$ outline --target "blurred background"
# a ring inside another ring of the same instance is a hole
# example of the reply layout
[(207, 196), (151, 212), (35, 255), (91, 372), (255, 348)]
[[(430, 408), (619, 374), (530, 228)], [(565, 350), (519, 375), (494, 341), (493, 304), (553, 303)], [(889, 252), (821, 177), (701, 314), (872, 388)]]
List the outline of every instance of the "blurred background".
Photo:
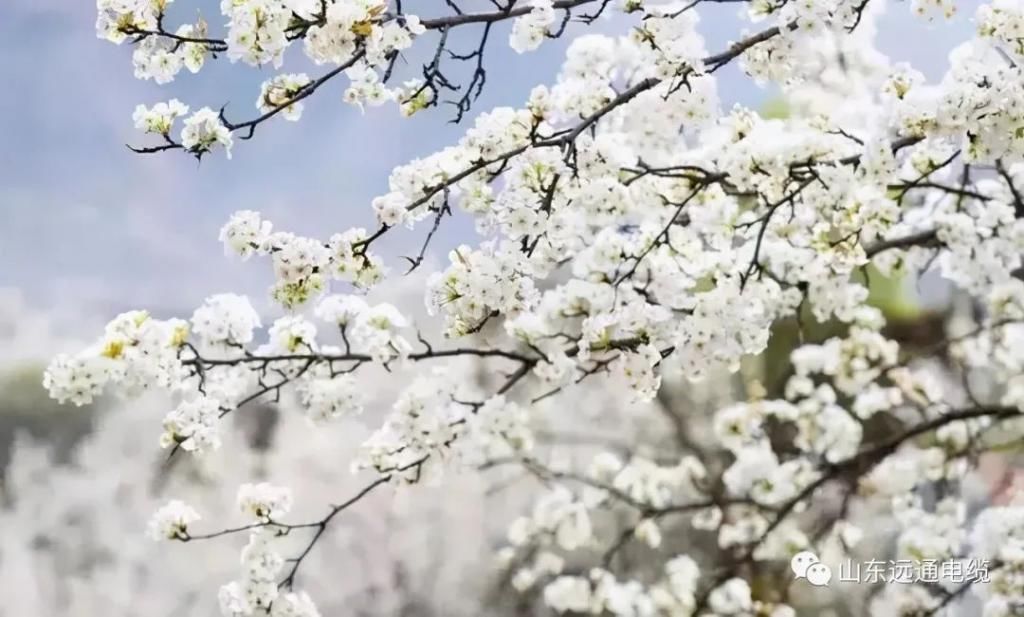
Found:
[[(224, 292), (249, 293), (270, 322), (275, 313), (266, 300), (269, 270), (224, 258), (216, 233), (232, 211), (258, 209), (279, 228), (316, 236), (374, 222), (369, 200), (384, 192), (391, 168), (454, 142), (465, 130), (443, 106), (404, 120), (392, 105), (360, 111), (341, 102), (342, 83), (329, 85), (308, 101), (301, 123), (271, 122), (260, 127), (255, 140), (235, 143), (234, 158), (134, 155), (124, 145), (141, 143), (130, 118), (136, 104), (178, 98), (193, 108), (225, 106), (231, 119), (252, 118), (260, 83), (273, 73), (219, 60), (164, 87), (133, 79), (128, 46), (116, 47), (94, 37), (95, 7), (86, 0), (5, 0), (0, 8), (0, 136), (0, 384), (0, 616), (215, 615), (215, 588), (233, 576), (239, 540), (157, 548), (141, 537), (147, 515), (170, 496), (187, 496), (212, 521), (223, 521), (238, 482), (279, 477), (295, 489), (301, 518), (310, 518), (365, 483), (348, 474), (349, 455), (378, 417), (371, 412), (362, 424), (315, 431), (269, 405), (240, 416), (223, 459), (168, 466), (155, 441), (167, 401), (158, 397), (130, 402), (106, 399), (86, 408), (60, 407), (41, 388), (41, 369), (55, 351), (75, 349), (118, 312), (142, 307), (161, 317), (187, 316), (207, 295)], [(311, 558), (309, 587), (326, 615), (477, 615), (482, 605), (520, 615), (531, 611), (499, 593), (501, 574), (486, 567), (510, 518), (528, 502), (516, 478), (457, 478), (444, 486), (378, 496), (338, 525)], [(879, 48), (895, 61), (908, 61), (932, 79), (941, 77), (949, 48), (969, 35), (971, 7), (951, 22), (929, 24), (914, 18), (905, 3), (891, 1), (878, 27)], [(555, 80), (568, 39), (584, 30), (574, 25), (563, 38), (521, 57), (508, 48), (506, 27), (491, 37), (488, 83), (470, 116), (498, 105), (521, 105), (534, 85)], [(679, 418), (659, 413), (652, 423), (623, 418), (619, 403), (587, 390), (573, 404), (594, 417), (587, 434), (571, 434), (555, 423), (548, 438), (616, 445), (641, 432), (656, 452), (666, 428), (679, 427)], [(941, 288), (924, 292), (896, 283), (873, 290), (907, 340), (932, 337), (951, 303)], [(723, 108), (738, 102), (761, 110), (785, 105), (775, 90), (758, 88), (733, 66), (719, 74)], [(695, 389), (670, 388), (661, 410), (705, 410), (744, 393), (735, 379)], [(719, 51), (748, 28), (729, 4), (700, 9), (707, 48)], [(171, 24), (193, 19), (198, 9), (218, 32), (220, 14), (216, 0), (177, 0), (169, 10)], [(472, 233), (472, 222), (455, 215), (432, 247), (440, 254)], [(380, 296), (422, 307), (415, 277), (380, 290)], [(786, 363), (754, 362), (749, 370), (770, 389)], [(446, 13), (442, 0), (424, 0), (411, 11), (430, 16)], [(794, 340), (783, 330), (769, 353), (783, 360)], [(590, 31), (625, 33), (625, 22), (609, 16)], [(395, 252), (409, 236), (389, 234), (384, 252)], [(393, 392), (375, 392), (378, 411), (386, 409)], [(423, 60), (412, 53), (403, 70), (415, 74)], [(486, 10), (489, 2), (468, 0), (465, 10)], [(299, 62), (285, 67), (317, 73)], [(475, 43), (469, 31), (464, 48)]]

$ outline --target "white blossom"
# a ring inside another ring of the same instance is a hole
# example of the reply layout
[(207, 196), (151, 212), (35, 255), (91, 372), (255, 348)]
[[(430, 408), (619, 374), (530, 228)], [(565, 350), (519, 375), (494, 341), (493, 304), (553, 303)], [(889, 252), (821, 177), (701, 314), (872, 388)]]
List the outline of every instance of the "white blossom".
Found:
[(148, 535), (155, 540), (185, 540), (189, 539), (188, 526), (201, 519), (199, 514), (190, 506), (179, 500), (171, 500), (154, 513), (148, 524)]
[(158, 103), (150, 108), (138, 104), (133, 115), (136, 129), (151, 133), (165, 136), (169, 135), (177, 118), (185, 116), (188, 112), (189, 108), (177, 99), (173, 99), (167, 102)]
[(264, 219), (255, 211), (246, 210), (234, 213), (231, 218), (222, 228), (220, 232), (220, 241), (224, 244), (225, 254), (237, 254), (245, 259), (256, 253), (262, 253), (269, 249), (268, 244), (271, 238), (272, 224)]
[[(340, 513), (386, 483), (410, 511), (425, 494), (405, 486), (466, 474), (483, 483), (504, 465), (530, 480), (528, 505), (508, 514), (507, 545), (498, 554), (512, 587), (555, 612), (622, 617), (714, 615), (789, 617), (808, 608), (754, 590), (770, 565), (812, 549), (846, 556), (875, 529), (888, 530), (884, 546), (896, 559), (989, 559), (1000, 564), (991, 584), (971, 590), (985, 615), (1002, 617), (1020, 609), (1024, 550), (1019, 480), (1000, 451), (1020, 442), (1024, 421), (1024, 3), (996, 0), (972, 6), (975, 29), (949, 52), (944, 73), (933, 75), (892, 60), (873, 43), (883, 19), (881, 0), (747, 1), (739, 18), (762, 24), (727, 41), (706, 40), (703, 3), (525, 1), (496, 10), (448, 5), (444, 15), (421, 19), (381, 0), (222, 0), (215, 33), (204, 20), (171, 26), (170, 0), (97, 0), (96, 35), (113, 43), (128, 43), (137, 78), (166, 84), (219, 58), (267, 68), (249, 121), (232, 107), (191, 110), (177, 99), (137, 107), (134, 126), (155, 142), (141, 152), (184, 151), (196, 157), (265, 135), (263, 122), (278, 115), (297, 122), (328, 80), (341, 80), (334, 95), (366, 114), (431, 112), (453, 103), (457, 121), (473, 116), (459, 139), (394, 168), (362, 213), (374, 223), (310, 236), (279, 229), (253, 209), (235, 212), (219, 232), (225, 253), (265, 263), (275, 306), (265, 335), (258, 301), (225, 292), (210, 296), (185, 320), (160, 319), (143, 310), (120, 314), (74, 354), (59, 354), (48, 364), (42, 383), (53, 398), (84, 406), (105, 393), (133, 396), (153, 389), (178, 401), (162, 422), (161, 448), (208, 453), (221, 447), (236, 465), (282, 478), (287, 471), (268, 462), (245, 466), (225, 415), (247, 423), (250, 402), (280, 406), (283, 420), (300, 412), (309, 449), (294, 458), (299, 477), (346, 467), (369, 478), (351, 502), (331, 496), (324, 520), (290, 525), (291, 489), (266, 483), (240, 485), (236, 504), (250, 523), (222, 534), (250, 533), (218, 596), (221, 613), (230, 617), (317, 617), (307, 593), (292, 588), (302, 564), (304, 578), (318, 559), (305, 560)], [(472, 105), (498, 73), (485, 43), (501, 24), (518, 55), (565, 37), (565, 62), (525, 98), (480, 111)], [(902, 616), (937, 612), (965, 592), (893, 580), (869, 600), (871, 614)], [(156, 512), (149, 536), (186, 541), (198, 513), (179, 500)], [(784, 103), (757, 108), (734, 105), (735, 89), (719, 87), (729, 64)], [(400, 254), (424, 276), (408, 283), (423, 295), (428, 318), (387, 294)], [(938, 319), (911, 292), (941, 286), (954, 300)], [(953, 0), (913, 0), (909, 9), (928, 20), (953, 17)], [(417, 77), (401, 76), (403, 59), (421, 55), (420, 36), (438, 30)], [(430, 258), (451, 235), (450, 219), (467, 223), (440, 269)], [(480, 47), (453, 49), (466, 25), (482, 26)], [(193, 460), (196, 475), (231, 473), (209, 457)], [(843, 506), (823, 530), (816, 527), (834, 500)], [(591, 27), (601, 14), (623, 35)], [(454, 63), (468, 63), (467, 80), (455, 80)], [(620, 551), (643, 550), (642, 568)], [(354, 453), (336, 436), (359, 435)], [(711, 542), (692, 542), (691, 533), (712, 532)], [(318, 439), (332, 444), (329, 457), (315, 450)], [(375, 144), (338, 142), (357, 153)], [(691, 556), (667, 552), (675, 546), (693, 547)], [(1006, 476), (993, 483), (987, 464)]]
[(191, 321), (192, 332), (208, 344), (221, 345), (247, 345), (253, 341), (255, 330), (261, 326), (259, 315), (246, 297), (233, 294), (218, 294), (207, 299), (202, 306), (194, 312)]
[(555, 22), (555, 14), (552, 0), (529, 0), (530, 12), (515, 20), (510, 38), (510, 46), (519, 53), (536, 49), (541, 44), (548, 33), (548, 27)]
[(260, 522), (268, 522), (279, 519), (284, 516), (290, 511), (292, 504), (291, 492), (288, 488), (271, 485), (267, 483), (244, 484), (238, 488), (237, 501), (240, 510)]
[(256, 107), (263, 114), (281, 110), (281, 115), (287, 120), (296, 121), (300, 119), (304, 107), (302, 102), (295, 100), (311, 82), (309, 75), (303, 74), (282, 74), (270, 79), (263, 83)]
[(163, 431), (159, 443), (162, 448), (179, 447), (186, 451), (200, 453), (220, 448), (221, 442), (219, 428), (220, 404), (217, 400), (199, 395), (191, 399), (181, 401), (178, 406), (166, 415), (163, 421)]
[(181, 135), (181, 142), (184, 147), (198, 156), (212, 151), (218, 145), (224, 148), (227, 157), (231, 159), (231, 151), (233, 144), (231, 132), (223, 123), (216, 111), (204, 107), (185, 119)]

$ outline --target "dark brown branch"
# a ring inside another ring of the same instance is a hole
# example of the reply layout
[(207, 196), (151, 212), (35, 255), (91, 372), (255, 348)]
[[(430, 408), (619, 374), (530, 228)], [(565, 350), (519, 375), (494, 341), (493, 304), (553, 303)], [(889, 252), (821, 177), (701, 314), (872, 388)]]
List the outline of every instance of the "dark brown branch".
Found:
[(931, 247), (937, 245), (937, 235), (935, 230), (927, 230), (900, 237), (879, 241), (865, 247), (865, 253), (870, 258), (875, 256), (883, 252), (893, 249), (904, 249), (916, 246)]

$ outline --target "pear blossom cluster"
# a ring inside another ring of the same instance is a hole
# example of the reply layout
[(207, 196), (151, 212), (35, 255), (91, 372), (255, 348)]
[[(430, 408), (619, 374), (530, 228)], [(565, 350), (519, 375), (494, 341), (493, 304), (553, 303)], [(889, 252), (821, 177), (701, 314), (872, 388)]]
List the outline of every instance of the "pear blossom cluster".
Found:
[(330, 375), (328, 370), (317, 368), (312, 371), (297, 384), (296, 388), (307, 416), (314, 423), (328, 422), (342, 418), (359, 415), (363, 411), (364, 397), (355, 378), (351, 374)]
[(148, 29), (155, 28), (157, 24), (157, 19), (170, 2), (152, 2), (137, 0), (103, 0), (97, 2), (97, 18), (96, 27), (98, 36), (119, 44), (128, 39), (129, 33), (136, 29)]
[(967, 336), (956, 342), (951, 351), (959, 360), (972, 369), (984, 368), (995, 371), (999, 376), (1000, 381), (1007, 385), (1001, 399), (1002, 403), (1020, 408), (1024, 405), (1024, 382), (1021, 378), (1022, 358), (1018, 343), (1024, 332), (1021, 323), (1024, 318), (1024, 285), (1018, 279), (1012, 279), (1004, 283), (993, 286), (986, 300), (988, 314), (983, 325), (987, 327), (977, 336)]
[[(136, 129), (148, 134), (159, 135), (169, 144), (182, 147), (198, 157), (222, 147), (229, 159), (234, 142), (231, 131), (225, 124), (220, 114), (207, 107), (198, 110), (189, 115), (189, 107), (176, 99), (165, 102), (161, 102), (150, 107), (138, 105), (133, 115)], [(180, 143), (174, 140), (172, 132), (178, 118), (184, 118), (183, 126), (179, 133)], [(168, 146), (157, 146), (158, 150)]]
[(97, 16), (96, 28), (98, 36), (119, 45), (132, 37), (142, 37), (132, 54), (132, 60), (136, 77), (140, 79), (152, 79), (160, 85), (172, 81), (182, 68), (186, 68), (192, 73), (200, 72), (210, 51), (207, 46), (198, 41), (204, 33), (204, 25), (183, 24), (173, 33), (175, 38), (147, 37), (161, 26), (164, 13), (173, 0), (97, 0)]
[(302, 10), (301, 3), (269, 0), (248, 0), (243, 2), (222, 2), (222, 12), (227, 19), (227, 51), (229, 59), (233, 61), (241, 61), (253, 65), (271, 64), (278, 69), (283, 62), (283, 53), (288, 44), (287, 31), (293, 11), (297, 8)]
[(354, 470), (373, 469), (382, 474), (394, 474), (396, 478), (409, 483), (416, 483), (426, 479), (437, 480), (444, 472), (445, 464), (451, 462), (462, 467), (469, 467), (491, 459), (528, 453), (535, 442), (528, 424), (529, 415), (516, 404), (498, 395), (479, 403), (467, 403), (464, 397), (472, 395), (472, 389), (458, 383), (459, 373), (436, 369), (432, 373), (418, 378), (400, 395), (383, 425), (364, 442), (352, 464)]
[[(55, 399), (84, 405), (105, 391), (165, 390), (176, 403), (163, 421), (160, 446), (202, 455), (222, 446), (223, 418), (258, 400), (293, 406), (317, 427), (359, 416), (367, 404), (365, 380), (388, 380), (390, 411), (347, 459), (351, 472), (372, 477), (364, 492), (309, 526), (283, 524), (292, 504), (289, 488), (249, 483), (238, 491), (238, 506), (251, 518), (250, 533), (241, 576), (219, 592), (222, 615), (316, 615), (309, 596), (289, 591), (303, 557), (285, 558), (282, 537), (308, 526), (318, 530), (305, 556), (334, 518), (378, 486), (442, 482), (447, 474), (514, 464), (544, 484), (528, 513), (512, 519), (500, 561), (515, 591), (559, 614), (794, 616), (790, 598), (761, 588), (756, 577), (803, 550), (834, 549), (846, 555), (865, 535), (849, 504), (881, 509), (893, 524), (892, 553), (910, 559), (963, 560), (978, 550), (1007, 564), (997, 585), (976, 591), (993, 615), (1010, 615), (1019, 605), (1018, 544), (998, 541), (1017, 532), (1018, 508), (973, 508), (965, 488), (976, 477), (977, 455), (1024, 438), (1024, 282), (1024, 73), (1020, 2), (997, 0), (976, 9), (977, 32), (951, 52), (946, 73), (932, 84), (911, 66), (892, 62), (873, 46), (881, 1), (818, 0), (747, 3), (743, 14), (762, 28), (719, 48), (703, 38), (698, 4), (628, 1), (621, 8), (631, 28), (624, 36), (590, 33), (572, 39), (555, 84), (536, 86), (521, 104), (480, 113), (455, 144), (396, 168), (371, 204), (377, 228), (355, 227), (318, 239), (282, 231), (253, 210), (237, 211), (219, 232), (226, 254), (269, 261), (270, 297), (284, 315), (265, 323), (246, 297), (212, 294), (187, 322), (132, 311), (114, 319), (96, 344), (52, 361), (43, 382)], [(136, 36), (137, 69), (165, 82), (195, 49), (280, 70), (290, 44), (301, 39), (308, 59), (332, 68), (323, 78), (283, 72), (262, 84), (256, 121), (234, 125), (207, 106), (192, 114), (178, 100), (136, 110), (135, 125), (165, 141), (150, 152), (181, 147), (199, 157), (218, 148), (230, 155), (237, 130), (248, 140), (259, 123), (278, 114), (295, 121), (326, 78), (343, 73), (350, 79), (343, 99), (360, 106), (397, 100), (405, 115), (431, 106), (448, 83), (442, 62), (449, 28), (486, 23), (479, 61), (492, 24), (511, 19), (510, 44), (518, 53), (535, 49), (573, 15), (574, 3), (536, 0), (496, 11), (422, 20), (378, 0), (226, 0), (227, 39), (206, 39), (201, 27), (176, 35), (163, 30), (164, 3), (101, 2), (101, 33), (108, 38)], [(742, 393), (715, 408), (699, 438), (688, 433), (701, 421), (687, 413), (673, 416), (679, 451), (659, 457), (665, 431), (632, 437), (643, 443), (571, 457), (543, 445), (541, 428), (555, 417), (585, 427), (602, 419), (581, 403), (589, 390), (645, 419), (670, 404), (670, 383), (696, 389), (724, 380), (743, 384)], [(460, 245), (423, 280), (425, 315), (371, 298), (397, 268), (376, 243), (383, 235), (415, 235), (411, 269), (426, 268), (436, 231), (455, 213), (472, 221), (480, 238)], [(900, 317), (873, 297), (880, 276), (903, 290), (938, 279), (974, 308), (936, 327), (927, 346), (899, 340)], [(734, 62), (753, 80), (777, 86), (789, 105), (784, 115), (724, 104), (717, 71)], [(940, 589), (911, 585), (883, 590), (872, 605), (905, 617), (941, 611), (954, 600)], [(389, 86), (393, 64), (429, 30), (440, 30), (441, 45), (419, 79)], [(152, 535), (186, 541), (195, 513), (173, 502), (155, 515)], [(675, 540), (701, 534), (720, 552), (703, 562)], [(771, 385), (750, 379), (751, 367), (780, 361), (786, 369)], [(916, 12), (951, 15), (951, 2), (913, 2)], [(638, 550), (656, 567), (641, 572), (619, 556)], [(182, 117), (180, 141), (171, 132)]]
[[(584, 487), (577, 493), (561, 485), (536, 501), (532, 514), (514, 519), (508, 530), (508, 545), (500, 554), (500, 562), (515, 567), (512, 585), (521, 592), (542, 587), (544, 602), (558, 612), (608, 612), (618, 615), (654, 615), (677, 606), (693, 606), (698, 567), (684, 555), (666, 564), (667, 582), (648, 589), (638, 581), (617, 581), (613, 574), (601, 568), (591, 569), (588, 577), (565, 574), (566, 565), (572, 553), (594, 547), (598, 541), (596, 521), (610, 504), (624, 504), (647, 515), (638, 518), (631, 535), (654, 550), (663, 543), (658, 518), (673, 511), (690, 509), (690, 502), (706, 497), (706, 470), (695, 457), (685, 457), (677, 465), (664, 466), (638, 456), (626, 462), (606, 451), (593, 459), (585, 476), (577, 479)], [(707, 512), (700, 512), (702, 520), (708, 518)], [(553, 476), (558, 477), (558, 470), (549, 470)]]
[(219, 147), (223, 148), (228, 158), (231, 158), (231, 152), (233, 145), (233, 139), (230, 131), (224, 124), (219, 114), (208, 107), (204, 107), (185, 119), (181, 134), (181, 143), (184, 148), (198, 156), (202, 155)]
[[(224, 38), (211, 38), (209, 23), (203, 17), (170, 30), (165, 28), (166, 13), (173, 0), (97, 0), (97, 33), (100, 38), (119, 44), (129, 41), (134, 45), (132, 60), (136, 77), (165, 84), (174, 80), (183, 68), (194, 74), (200, 72), (208, 60), (223, 53), (230, 62), (241, 62), (257, 67), (268, 65), (280, 70), (284, 63), (286, 50), (300, 39), (307, 58), (317, 64), (337, 67), (327, 78), (343, 71), (351, 80), (344, 99), (360, 107), (367, 103), (375, 106), (394, 99), (403, 105), (408, 104), (408, 86), (388, 87), (382, 76), (398, 54), (412, 46), (414, 39), (426, 31), (418, 16), (389, 14), (387, 3), (379, 0), (350, 0), (323, 2), (312, 0), (224, 0), (220, 5), (224, 26)], [(263, 117), (249, 127), (279, 113), (288, 120), (297, 121), (304, 107), (299, 101), (319, 85), (303, 73), (283, 73), (263, 82), (256, 104)], [(201, 158), (217, 142), (231, 155), (230, 133), (240, 128), (204, 107), (188, 123), (180, 141), (170, 138), (167, 130), (153, 131), (147, 123), (144, 131), (161, 133), (168, 142), (148, 152), (180, 147)]]
[(141, 105), (137, 106), (133, 118), (136, 128), (148, 133), (168, 136), (176, 119), (184, 116), (190, 111), (188, 107), (175, 98), (165, 103), (158, 103), (151, 108)]
[(254, 211), (239, 211), (227, 222), (219, 234), (226, 252), (236, 254), (244, 259), (257, 255), (270, 257), (276, 281), (271, 293), (275, 300), (287, 308), (293, 308), (303, 305), (320, 296), (326, 291), (328, 282), (333, 279), (349, 282), (358, 287), (368, 287), (381, 280), (386, 271), (380, 258), (366, 250), (366, 230), (354, 229), (322, 241), (281, 231), (274, 232), (272, 223), (264, 220)]
[[(646, 616), (655, 615), (689, 614), (695, 605), (694, 590), (700, 568), (685, 554), (666, 562), (663, 580), (647, 588), (637, 580), (621, 581), (608, 571), (598, 568), (591, 570), (587, 576), (560, 576), (545, 588), (544, 597), (547, 604), (557, 613), (602, 614)], [(796, 614), (793, 608), (784, 604), (774, 604), (753, 600), (749, 583), (741, 578), (731, 578), (708, 595), (708, 607), (718, 615), (764, 614), (774, 617), (790, 617)]]
[(203, 346), (228, 348), (229, 347), (249, 344), (253, 341), (255, 331), (262, 325), (258, 314), (246, 297), (233, 294), (218, 294), (207, 299), (202, 306), (195, 310), (191, 319), (191, 332), (198, 337)]
[(530, 51), (537, 49), (549, 35), (549, 27), (555, 23), (555, 13), (552, 0), (528, 0), (530, 11), (522, 17), (516, 19), (513, 24), (513, 28), (509, 40), (510, 47), (519, 53)]
[[(158, 84), (164, 84), (172, 82), (183, 68), (194, 74), (200, 72), (210, 52), (202, 43), (175, 41), (170, 39), (150, 37), (137, 45), (132, 56), (135, 77), (139, 79), (151, 79)], [(186, 24), (178, 28), (174, 35), (186, 41), (202, 31), (200, 27)]]
[[(285, 557), (277, 551), (277, 532), (269, 528), (264, 528), (252, 532), (246, 545), (241, 552), (242, 577), (221, 587), (218, 594), (221, 615), (239, 617), (253, 615), (272, 615), (289, 614), (273, 609), (282, 595), (278, 587), (277, 578), (285, 566)], [(282, 602), (291, 610), (296, 598)], [(309, 604), (308, 607), (316, 614), (315, 606)]]
[(160, 447), (180, 447), (186, 451), (199, 453), (219, 448), (221, 444), (218, 426), (221, 408), (218, 400), (201, 394), (190, 400), (184, 400), (163, 419), (163, 432), (160, 437)]
[(238, 507), (242, 512), (260, 522), (268, 523), (273, 520), (283, 517), (290, 511), (292, 503), (291, 491), (287, 488), (275, 486), (265, 483), (257, 484), (244, 484), (239, 489), (237, 497)]
[(515, 317), (521, 310), (531, 308), (539, 296), (531, 278), (529, 262), (511, 244), (497, 245), (486, 245), (476, 252), (466, 245), (453, 250), (449, 256), (451, 266), (445, 272), (436, 274), (428, 284), (428, 307), (431, 311), (446, 314), (446, 335), (453, 338), (463, 336), (479, 329), (494, 312)]
[(991, 575), (993, 583), (983, 591), (985, 599), (984, 610), (986, 614), (999, 616), (1010, 615), (1024, 600), (1024, 594), (1021, 590), (1019, 582), (1024, 566), (1021, 543), (1021, 534), (1024, 523), (1024, 510), (1018, 501), (1007, 506), (991, 508), (980, 514), (974, 524), (969, 540), (972, 547), (972, 556), (993, 559), (1000, 565)]
[(55, 357), (44, 375), (44, 385), (55, 399), (81, 405), (89, 404), (109, 386), (115, 386), (124, 393), (133, 394), (155, 387), (169, 388), (184, 375), (178, 360), (178, 354), (187, 337), (188, 324), (181, 320), (157, 320), (144, 311), (131, 311), (120, 315), (108, 324), (102, 337), (91, 347), (73, 356), (63, 354)]
[(565, 487), (559, 487), (537, 500), (531, 516), (517, 518), (509, 528), (508, 539), (513, 547), (525, 545), (535, 538), (542, 538), (547, 542), (565, 551), (573, 551), (585, 545), (592, 540), (593, 528), (587, 504)]
[[(241, 577), (220, 587), (218, 598), (221, 614), (232, 617), (246, 617), (256, 615), (275, 617), (319, 617), (319, 610), (305, 591), (282, 590), (278, 580), (287, 564), (281, 539), (294, 526), (277, 524), (291, 511), (292, 497), (289, 489), (265, 483), (244, 484), (238, 489), (237, 502), (239, 510), (255, 524), (243, 528), (251, 530), (248, 542), (241, 551)], [(192, 507), (179, 500), (172, 500), (158, 510), (149, 521), (149, 535), (156, 540), (188, 541), (204, 537), (190, 535), (188, 527), (201, 518)]]
[(1020, 57), (1024, 51), (1021, 46), (1022, 40), (1020, 35), (1021, 29), (1021, 21), (1024, 17), (1024, 8), (1017, 2), (1010, 0), (1000, 0), (979, 7), (976, 16), (979, 34), (985, 37), (992, 37), (1001, 42), (1005, 51), (1012, 54), (1016, 57)]
[(287, 120), (296, 121), (300, 119), (303, 109), (303, 103), (293, 101), (310, 83), (310, 78), (304, 74), (282, 74), (268, 80), (262, 85), (261, 90), (256, 106), (260, 112), (265, 113), (280, 108), (282, 116)]
[(200, 515), (189, 505), (179, 500), (171, 500), (154, 513), (148, 525), (148, 535), (155, 540), (183, 540), (188, 538), (188, 526), (201, 519)]

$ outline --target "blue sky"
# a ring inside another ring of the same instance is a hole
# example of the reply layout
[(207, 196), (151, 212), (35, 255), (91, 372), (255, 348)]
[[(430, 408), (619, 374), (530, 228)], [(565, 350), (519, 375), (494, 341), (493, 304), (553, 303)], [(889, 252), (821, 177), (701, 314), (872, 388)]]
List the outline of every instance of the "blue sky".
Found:
[[(130, 121), (134, 105), (177, 97), (194, 108), (227, 104), (231, 118), (251, 118), (258, 87), (274, 70), (232, 65), (222, 58), (196, 76), (185, 73), (166, 87), (133, 78), (128, 45), (114, 46), (94, 37), (95, 8), (90, 0), (4, 0), (0, 13), (0, 81), (7, 86), (0, 109), (0, 286), (19, 288), (35, 307), (64, 316), (95, 315), (137, 306), (185, 314), (211, 292), (238, 291), (260, 294), (270, 284), (267, 265), (225, 259), (215, 235), (232, 210), (259, 209), (284, 229), (323, 237), (354, 225), (374, 226), (369, 201), (384, 190), (390, 169), (455, 141), (465, 128), (447, 123), (452, 113), (435, 109), (409, 120), (402, 119), (392, 105), (362, 113), (340, 101), (345, 80), (337, 80), (309, 99), (302, 121), (298, 125), (280, 120), (261, 126), (254, 141), (238, 143), (231, 162), (218, 155), (198, 162), (177, 152), (145, 157), (129, 152), (123, 144), (141, 142)], [(472, 114), (499, 105), (520, 105), (534, 84), (553, 81), (564, 53), (565, 41), (550, 42), (535, 53), (519, 56), (507, 47), (507, 29), (496, 32), (488, 50), (489, 81)], [(933, 78), (942, 73), (950, 45), (963, 38), (971, 26), (967, 14), (950, 24), (927, 25), (913, 18), (904, 2), (891, 2), (880, 31), (881, 48), (895, 59), (909, 61)], [(735, 17), (736, 6), (703, 7), (701, 28), (710, 49), (717, 50), (739, 36), (742, 25)], [(769, 95), (730, 69), (719, 76), (722, 99), (755, 105)], [(177, 0), (171, 16), (191, 17), (198, 7), (217, 31), (221, 20), (213, 0)], [(454, 220), (438, 247), (469, 234), (469, 222)], [(488, 10), (489, 1), (465, 0), (466, 10)], [(621, 23), (606, 20), (597, 27), (606, 32), (622, 31)], [(419, 235), (398, 237), (397, 241), (419, 244)], [(439, 8), (423, 15), (442, 14), (443, 1), (429, 0)], [(474, 41), (466, 38), (453, 40), (468, 50)], [(422, 62), (415, 55), (408, 60), (413, 71)], [(285, 69), (308, 68), (297, 62)]]

